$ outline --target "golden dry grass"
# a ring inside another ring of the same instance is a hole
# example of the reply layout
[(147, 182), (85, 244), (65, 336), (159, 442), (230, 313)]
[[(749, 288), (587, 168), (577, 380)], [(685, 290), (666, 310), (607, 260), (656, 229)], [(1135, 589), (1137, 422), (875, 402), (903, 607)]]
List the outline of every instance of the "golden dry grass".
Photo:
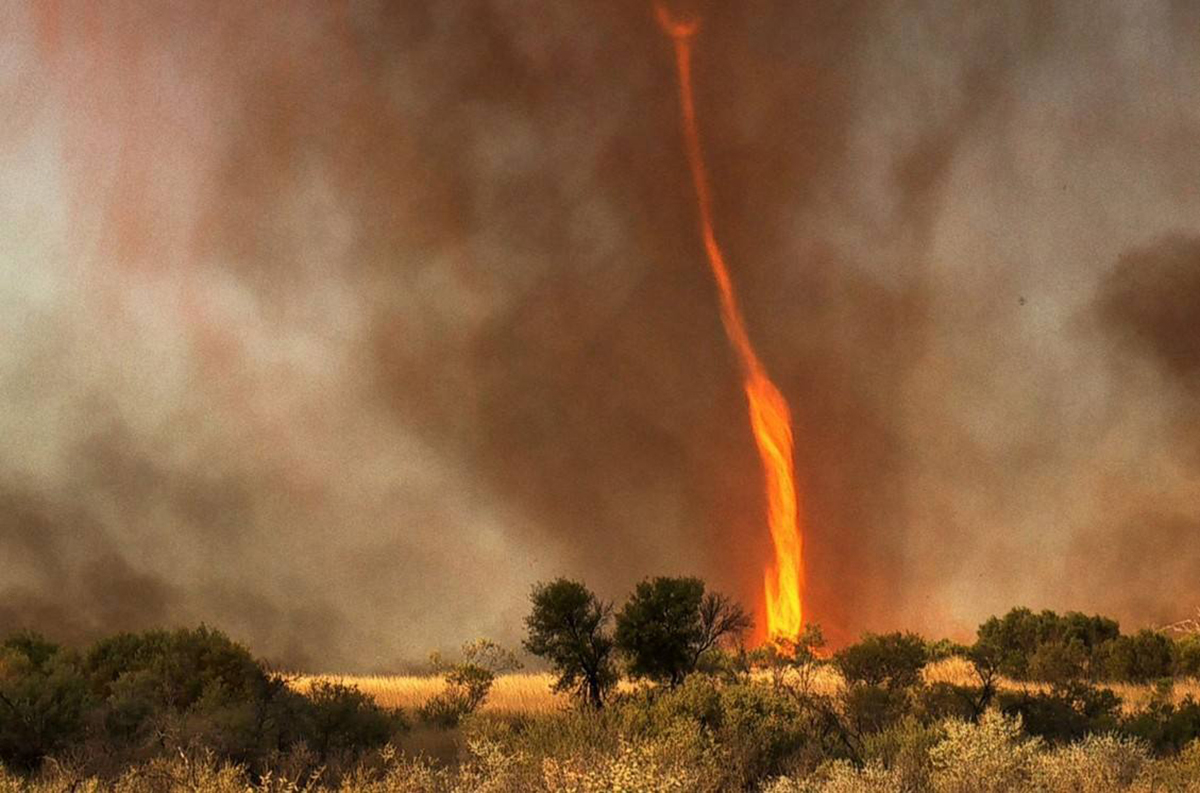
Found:
[[(336, 675), (301, 675), (293, 678), (292, 685), (303, 692), (316, 680), (324, 680), (353, 686), (374, 698), (380, 705), (411, 710), (420, 706), (445, 687), (441, 677), (409, 675), (340, 676)], [(493, 712), (547, 712), (568, 706), (568, 698), (551, 690), (553, 678), (549, 673), (520, 673), (503, 675), (497, 679), (482, 710)], [(924, 676), (927, 683), (945, 682), (960, 685), (973, 685), (976, 681), (970, 663), (964, 659), (955, 657), (936, 662), (925, 669)], [(1128, 712), (1145, 707), (1155, 692), (1151, 685), (1111, 684), (1111, 688), (1121, 697), (1124, 711)], [(836, 694), (843, 684), (840, 676), (833, 668), (825, 667), (817, 671), (811, 683), (814, 693)], [(1173, 689), (1173, 700), (1180, 703), (1187, 695), (1200, 700), (1200, 681), (1194, 679), (1178, 680)], [(1002, 680), (1001, 687), (1012, 690), (1046, 690), (1046, 686)]]
[[(292, 685), (303, 692), (317, 679), (352, 686), (371, 696), (382, 706), (415, 709), (445, 688), (441, 677), (398, 675), (394, 676), (376, 675), (369, 676), (304, 675), (293, 678)], [(551, 692), (553, 677), (547, 673), (503, 674), (497, 678), (483, 707), (487, 711), (520, 712), (542, 712), (558, 709), (569, 702), (565, 696)]]

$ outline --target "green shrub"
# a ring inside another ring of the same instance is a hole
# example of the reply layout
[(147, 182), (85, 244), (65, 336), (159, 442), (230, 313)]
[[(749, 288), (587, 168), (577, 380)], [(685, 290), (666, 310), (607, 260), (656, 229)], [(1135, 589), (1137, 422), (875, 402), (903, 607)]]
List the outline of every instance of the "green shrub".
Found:
[(909, 715), (899, 722), (877, 733), (866, 737), (863, 742), (863, 762), (869, 766), (873, 764), (886, 769), (893, 775), (901, 790), (912, 791), (929, 790), (933, 768), (929, 752), (944, 736), (944, 731), (940, 724), (925, 724)]
[(1110, 689), (1101, 689), (1082, 683), (1076, 682), (1054, 688), (1048, 693), (1018, 692), (1002, 692), (997, 699), (1004, 714), (1020, 717), (1028, 733), (1055, 743), (1062, 743), (1082, 739), (1086, 734), (1112, 731), (1118, 724), (1120, 700)]
[(983, 712), (986, 703), (981, 702), (981, 688), (938, 682), (915, 690), (914, 713), (922, 723), (931, 724), (950, 718), (956, 718), (962, 720), (973, 720)]
[(729, 753), (732, 778), (747, 787), (769, 777), (787, 772), (803, 753), (822, 755), (826, 749), (819, 747), (819, 724), (814, 712), (795, 699), (759, 682), (721, 688), (721, 725), (716, 737), (717, 743)]
[(1161, 754), (1178, 751), (1200, 738), (1200, 703), (1189, 697), (1177, 705), (1165, 702), (1154, 702), (1144, 709), (1125, 718), (1120, 726), (1123, 733), (1145, 740), (1154, 752)]
[(1144, 629), (1131, 636), (1121, 636), (1106, 643), (1100, 648), (1099, 659), (1105, 677), (1110, 680), (1144, 683), (1172, 675), (1175, 661), (1172, 642), (1168, 637), (1154, 631)]
[(0, 761), (17, 768), (28, 769), (37, 765), (44, 757), (60, 750), (82, 737), (91, 700), (86, 681), (80, 671), (77, 656), (32, 633), (23, 633), (9, 638), (0, 645)]
[(214, 685), (220, 686), (231, 698), (247, 700), (261, 699), (269, 686), (268, 675), (247, 649), (222, 633), (202, 626), (196, 629), (158, 630), (136, 634), (126, 633), (97, 641), (85, 654), (83, 666), (97, 696), (106, 700), (119, 678), (133, 674), (144, 678), (143, 689), (160, 705), (180, 712), (192, 705)]
[[(1093, 659), (1100, 647), (1120, 636), (1118, 623), (1108, 618), (1072, 612), (1063, 615), (1047, 610), (1037, 614), (1026, 608), (1014, 608), (1002, 617), (992, 617), (978, 628), (977, 644), (986, 647), (995, 660), (999, 672), (1016, 680), (1041, 679), (1051, 682), (1094, 676)], [(1056, 649), (1046, 651), (1037, 668), (1030, 667), (1042, 645), (1057, 645)], [(1039, 674), (1049, 674), (1043, 679)]]
[(843, 696), (843, 705), (846, 718), (855, 733), (861, 736), (866, 734), (878, 732), (894, 724), (910, 711), (912, 701), (908, 690), (889, 688), (885, 686), (857, 683), (848, 687)]
[(1030, 679), (1056, 684), (1064, 684), (1084, 678), (1090, 666), (1091, 656), (1081, 641), (1057, 639), (1039, 644), (1028, 659), (1028, 675)]
[(322, 681), (314, 684), (308, 694), (306, 741), (323, 760), (336, 753), (356, 753), (385, 744), (406, 726), (398, 711), (382, 708), (372, 698), (353, 687)]
[(867, 633), (860, 642), (842, 649), (834, 657), (834, 664), (849, 684), (859, 683), (896, 689), (914, 686), (921, 682), (921, 671), (929, 660), (925, 641), (916, 634), (897, 632), (881, 635)]
[(1194, 634), (1181, 637), (1175, 640), (1173, 647), (1173, 668), (1175, 676), (1188, 677), (1200, 677), (1200, 634)]

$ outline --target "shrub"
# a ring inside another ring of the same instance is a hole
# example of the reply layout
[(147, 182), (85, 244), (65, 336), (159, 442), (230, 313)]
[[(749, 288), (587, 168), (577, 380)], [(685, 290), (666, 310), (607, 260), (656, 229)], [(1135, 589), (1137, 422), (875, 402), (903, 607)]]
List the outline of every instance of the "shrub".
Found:
[[(716, 736), (719, 744), (729, 752), (730, 778), (742, 787), (750, 787), (768, 777), (785, 773), (805, 757), (824, 757), (831, 747), (821, 746), (821, 727), (819, 713), (805, 701), (797, 699), (760, 683), (724, 687), (721, 692), (722, 723)], [(831, 756), (844, 756), (843, 752), (836, 752)]]
[(454, 727), (467, 715), (476, 711), (486, 699), (498, 674), (519, 669), (522, 665), (514, 655), (497, 644), (484, 638), (463, 645), (462, 660), (454, 664), (447, 663), (436, 653), (433, 657), (433, 666), (444, 673), (446, 689), (432, 697), (418, 710), (423, 721), (444, 727)]
[(1107, 679), (1140, 683), (1146, 683), (1172, 674), (1174, 663), (1172, 640), (1161, 634), (1144, 628), (1133, 636), (1121, 636), (1108, 642), (1101, 648), (1100, 657), (1104, 675)]
[(898, 723), (878, 733), (866, 737), (863, 743), (863, 760), (868, 765), (875, 764), (887, 769), (894, 775), (902, 790), (910, 791), (929, 790), (933, 765), (928, 752), (945, 736), (941, 726), (924, 724), (912, 716), (908, 716)]
[(1039, 754), (1031, 765), (1032, 786), (1037, 790), (1058, 791), (1073, 791), (1077, 793), (1104, 793), (1128, 788), (1139, 776), (1149, 761), (1149, 754), (1144, 743), (1131, 737), (1109, 734), (1089, 735), (1080, 741)]
[(1121, 725), (1121, 730), (1125, 733), (1143, 740), (1157, 753), (1176, 752), (1200, 738), (1200, 703), (1189, 697), (1177, 705), (1165, 702), (1153, 702), (1146, 709), (1126, 717)]
[(885, 686), (856, 683), (848, 688), (843, 695), (843, 704), (846, 718), (854, 731), (859, 736), (880, 731), (898, 721), (910, 711), (911, 699), (908, 690), (889, 688)]
[(87, 684), (81, 673), (75, 654), (57, 647), (36, 634), (21, 633), (0, 644), (0, 761), (21, 769), (33, 768), (46, 756), (62, 749), (82, 736), (87, 712), (91, 702)]
[(806, 695), (811, 693), (812, 685), (818, 671), (826, 662), (820, 654), (826, 643), (820, 625), (810, 623), (805, 625), (802, 633), (794, 639), (776, 638), (765, 643), (750, 654), (751, 664), (768, 671), (775, 686), (779, 688), (786, 684), (794, 688), (798, 693)]
[(912, 687), (921, 683), (921, 671), (928, 661), (926, 645), (923, 639), (915, 634), (898, 632), (884, 635), (866, 634), (860, 642), (842, 649), (834, 656), (834, 663), (848, 683), (859, 683), (896, 689)]
[(268, 675), (247, 649), (224, 634), (202, 625), (198, 628), (169, 631), (156, 630), (137, 634), (125, 633), (98, 641), (85, 654), (83, 666), (97, 696), (106, 699), (120, 678), (131, 675), (143, 677), (145, 692), (151, 692), (156, 704), (178, 711), (185, 710), (215, 685), (226, 692), (231, 699), (252, 700), (261, 699), (269, 686)]
[[(1088, 616), (1074, 611), (1061, 616), (1049, 610), (1037, 614), (1026, 608), (1015, 608), (1002, 617), (992, 617), (979, 627), (977, 644), (989, 648), (1001, 673), (1015, 679), (1043, 679), (1037, 674), (1049, 672), (1058, 680), (1094, 675), (1092, 668), (1093, 658), (1099, 647), (1119, 637), (1119, 626), (1115, 621), (1101, 616)], [(1039, 670), (1030, 668), (1035, 656), (1043, 645), (1057, 645), (1058, 649), (1050, 651), (1041, 661)]]
[(986, 703), (981, 703), (981, 688), (940, 682), (915, 690), (914, 714), (924, 723), (931, 724), (950, 718), (965, 720), (975, 720), (986, 708)]
[(1173, 669), (1175, 675), (1185, 677), (1200, 677), (1200, 634), (1191, 634), (1175, 640), (1173, 647)]
[(945, 722), (945, 738), (930, 749), (930, 761), (932, 766), (931, 787), (940, 793), (1002, 793), (1022, 788), (1031, 778), (1031, 766), (1041, 746), (1039, 739), (1029, 739), (1024, 736), (1020, 717), (1009, 717), (995, 710), (988, 710), (977, 723), (953, 721)]
[(1076, 682), (1052, 689), (1049, 693), (1005, 692), (998, 697), (1000, 707), (1007, 715), (1020, 717), (1028, 733), (1056, 743), (1079, 740), (1089, 733), (1112, 731), (1117, 725), (1120, 700), (1110, 689), (1099, 689), (1083, 683)]
[(399, 711), (381, 708), (373, 699), (356, 688), (330, 682), (320, 681), (313, 684), (308, 694), (306, 741), (323, 760), (336, 753), (356, 753), (383, 745), (405, 726)]
[(811, 775), (803, 780), (785, 777), (779, 777), (773, 780), (763, 789), (765, 793), (899, 793), (907, 789), (898, 773), (873, 762), (860, 767), (845, 760), (835, 760), (824, 763)]
[(1028, 659), (1028, 678), (1059, 685), (1082, 679), (1091, 665), (1089, 652), (1080, 641), (1055, 640), (1039, 644)]

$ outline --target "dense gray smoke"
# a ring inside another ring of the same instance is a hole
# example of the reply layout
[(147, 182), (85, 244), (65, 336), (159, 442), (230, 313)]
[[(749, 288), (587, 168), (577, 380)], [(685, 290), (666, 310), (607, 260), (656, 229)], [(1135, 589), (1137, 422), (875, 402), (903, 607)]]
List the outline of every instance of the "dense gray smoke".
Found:
[[(646, 574), (695, 573), (758, 609), (769, 547), (758, 462), (699, 238), (678, 121), (673, 56), (647, 2), (298, 2), (285, 8), (240, 2), (73, 5), (49, 0), (0, 8), (0, 428), (0, 630), (28, 625), (73, 642), (115, 630), (209, 621), (283, 664), (311, 669), (383, 669), (480, 635), (515, 644), (532, 582), (568, 574), (617, 599)], [(674, 4), (703, 20), (694, 48), (698, 117), (715, 195), (716, 220), (756, 347), (793, 408), (806, 521), (807, 613), (838, 640), (891, 626), (962, 635), (988, 614), (1017, 605), (1106, 611), (1132, 624), (1187, 616), (1200, 601), (1200, 556), (1189, 549), (1200, 519), (1200, 36), (1200, 15), (1187, 3), (712, 2)]]

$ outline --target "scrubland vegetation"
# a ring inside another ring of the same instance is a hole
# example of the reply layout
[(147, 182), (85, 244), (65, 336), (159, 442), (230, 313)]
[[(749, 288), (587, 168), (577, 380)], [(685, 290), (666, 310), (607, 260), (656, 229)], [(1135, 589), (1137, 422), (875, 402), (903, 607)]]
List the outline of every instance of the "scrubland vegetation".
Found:
[(472, 642), (453, 658), (435, 658), (436, 678), (342, 678), (286, 676), (270, 672), (244, 648), (210, 628), (117, 635), (81, 649), (59, 647), (32, 633), (14, 634), (0, 643), (0, 791), (155, 790), (574, 791), (1109, 791), (1200, 791), (1200, 702), (1193, 696), (1200, 667), (1200, 636), (1120, 632), (1118, 624), (1102, 617), (1016, 610), (984, 622), (970, 646), (903, 633), (866, 635), (857, 643), (829, 653), (815, 625), (795, 640), (746, 651), (738, 640), (750, 623), (741, 607), (692, 578), (645, 581), (618, 611), (577, 582), (557, 580), (534, 588), (524, 647), (550, 670), (518, 675), (519, 657), (490, 641)]

